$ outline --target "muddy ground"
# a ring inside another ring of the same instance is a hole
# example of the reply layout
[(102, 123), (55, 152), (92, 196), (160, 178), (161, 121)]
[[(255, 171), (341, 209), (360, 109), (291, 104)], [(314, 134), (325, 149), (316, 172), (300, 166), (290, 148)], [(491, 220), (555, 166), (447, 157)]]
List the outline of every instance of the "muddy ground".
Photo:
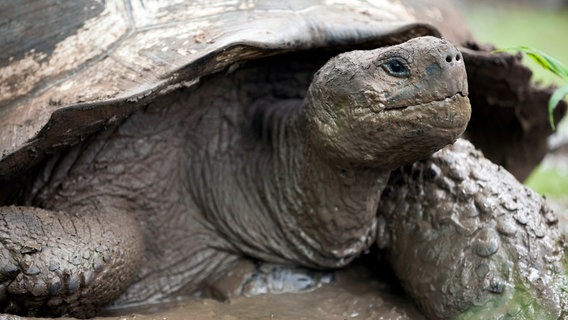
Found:
[[(404, 295), (387, 269), (379, 270), (383, 277), (377, 277), (369, 268), (369, 257), (367, 260), (335, 273), (335, 280), (331, 283), (309, 292), (292, 294), (262, 295), (248, 298), (244, 297), (239, 297), (225, 303), (210, 299), (187, 298), (166, 304), (142, 307), (137, 309), (112, 311), (97, 320), (182, 320), (189, 319), (212, 320), (251, 320), (262, 319), (299, 320), (303, 319), (318, 320), (371, 319), (426, 320)], [(23, 319), (16, 316), (8, 316), (7, 320), (18, 320)]]
[(209, 299), (188, 299), (171, 304), (164, 309), (158, 308), (142, 310), (143, 316), (139, 311), (124, 316), (114, 317), (110, 319), (136, 319), (151, 320), (197, 319), (210, 320), (217, 319), (229, 320), (260, 319), (311, 319), (320, 320), (367, 319), (424, 319), (417, 310), (394, 284), (389, 284), (389, 279), (378, 279), (371, 274), (367, 268), (362, 265), (357, 265), (348, 269), (337, 272), (335, 281), (310, 292), (293, 294), (263, 295), (248, 298), (240, 297), (224, 303)]

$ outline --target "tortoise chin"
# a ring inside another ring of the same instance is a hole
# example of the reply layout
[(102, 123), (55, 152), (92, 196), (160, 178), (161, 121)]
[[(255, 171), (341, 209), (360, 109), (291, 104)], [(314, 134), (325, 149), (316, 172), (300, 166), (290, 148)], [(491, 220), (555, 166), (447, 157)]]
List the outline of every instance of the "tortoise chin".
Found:
[(365, 161), (371, 166), (378, 164), (387, 166), (392, 168), (407, 163), (426, 158), (436, 151), (456, 141), (466, 129), (471, 115), (471, 107), (468, 97), (458, 93), (445, 99), (396, 109), (388, 109), (378, 115), (380, 124), (375, 128), (374, 133), (375, 138), (374, 143), (381, 147), (376, 149), (376, 154), (371, 161)]

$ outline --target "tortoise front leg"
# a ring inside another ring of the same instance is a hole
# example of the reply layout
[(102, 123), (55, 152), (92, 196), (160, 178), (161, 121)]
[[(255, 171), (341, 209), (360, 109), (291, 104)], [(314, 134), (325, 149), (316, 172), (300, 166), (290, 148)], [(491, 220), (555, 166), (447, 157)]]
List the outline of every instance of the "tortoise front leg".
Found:
[(32, 207), (11, 207), (0, 207), (0, 312), (4, 312), (23, 315), (69, 315), (77, 317), (93, 316), (97, 309), (118, 297), (129, 285), (137, 272), (143, 249), (141, 234), (135, 221), (127, 213), (105, 208), (84, 208), (74, 213), (50, 211)]
[(401, 168), (394, 172), (382, 197), (379, 209), (379, 228), (377, 242), (384, 249), (389, 260), (408, 293), (412, 295), (429, 318), (494, 319), (508, 316), (515, 319), (557, 319), (566, 313), (566, 278), (563, 263), (563, 241), (557, 226), (558, 220), (541, 197), (521, 184), (504, 169), (488, 161), (468, 141), (460, 140), (454, 145), (437, 152), (429, 159)]

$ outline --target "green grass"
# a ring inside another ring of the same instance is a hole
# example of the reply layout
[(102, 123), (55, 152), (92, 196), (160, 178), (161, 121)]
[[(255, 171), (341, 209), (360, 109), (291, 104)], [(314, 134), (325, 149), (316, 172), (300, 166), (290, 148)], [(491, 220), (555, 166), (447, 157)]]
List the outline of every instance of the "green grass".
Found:
[(568, 198), (568, 173), (562, 171), (554, 168), (539, 166), (529, 177), (524, 183), (540, 193), (552, 198)]
[[(527, 46), (539, 49), (556, 58), (568, 66), (568, 39), (565, 34), (568, 29), (568, 11), (545, 11), (526, 8), (517, 9), (502, 7), (493, 8), (485, 7), (467, 9), (466, 20), (475, 36), (481, 43), (491, 43), (501, 48), (520, 46)], [(548, 84), (563, 84), (561, 79), (540, 67), (533, 61), (525, 58), (524, 62), (533, 70), (535, 80)]]

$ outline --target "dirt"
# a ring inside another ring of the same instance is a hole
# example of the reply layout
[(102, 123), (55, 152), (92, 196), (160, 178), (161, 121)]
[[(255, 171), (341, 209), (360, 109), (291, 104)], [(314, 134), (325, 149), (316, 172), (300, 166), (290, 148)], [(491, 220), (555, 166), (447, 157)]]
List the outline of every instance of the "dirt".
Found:
[(335, 281), (309, 292), (292, 294), (269, 294), (252, 297), (237, 297), (228, 302), (221, 302), (210, 299), (189, 298), (163, 305), (148, 306), (129, 310), (117, 310), (108, 313), (106, 317), (96, 318), (100, 320), (127, 320), (131, 319), (144, 320), (209, 319), (222, 320), (287, 319), (339, 320), (348, 319), (396, 319), (400, 320), (411, 319), (418, 320), (425, 319), (398, 287), (388, 270), (384, 270), (382, 279), (372, 275), (366, 265), (359, 263), (346, 269), (337, 272)]

